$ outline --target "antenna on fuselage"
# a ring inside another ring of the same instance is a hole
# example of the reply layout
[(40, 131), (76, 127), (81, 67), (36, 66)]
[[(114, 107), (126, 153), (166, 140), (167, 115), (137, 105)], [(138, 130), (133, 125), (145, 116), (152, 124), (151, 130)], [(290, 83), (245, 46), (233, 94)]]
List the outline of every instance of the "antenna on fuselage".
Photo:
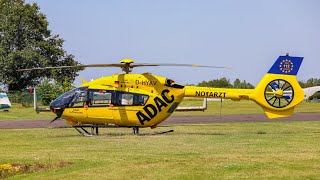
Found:
[(220, 100), (220, 121), (222, 117), (222, 97)]

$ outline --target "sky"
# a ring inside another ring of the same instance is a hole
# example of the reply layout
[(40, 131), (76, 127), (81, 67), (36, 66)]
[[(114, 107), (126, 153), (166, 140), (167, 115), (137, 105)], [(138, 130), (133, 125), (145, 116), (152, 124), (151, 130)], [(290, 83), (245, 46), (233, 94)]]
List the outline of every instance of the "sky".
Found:
[[(135, 68), (133, 72), (138, 73), (149, 72), (172, 79), (181, 84), (196, 84), (204, 80), (209, 80), (226, 77), (232, 82), (237, 78), (241, 79), (256, 85), (273, 64), (278, 56), (288, 53), (292, 56), (300, 56), (305, 57), (298, 74), (298, 80), (306, 80), (310, 78), (320, 78), (320, 60), (318, 56), (320, 52), (320, 1), (314, 0), (260, 0), (243, 0), (239, 1), (233, 0), (163, 0), (159, 1), (141, 0), (96, 0), (92, 1), (78, 0), (26, 0), (27, 3), (37, 3), (40, 7), (40, 11), (45, 14), (49, 23), (49, 28), (53, 34), (58, 34), (65, 40), (64, 48), (69, 54), (73, 54), (77, 60), (83, 64), (100, 63), (117, 63), (124, 58), (134, 59), (138, 63), (177, 63), (198, 64), (216, 66), (232, 66), (234, 70), (181, 67), (149, 67)], [(89, 80), (122, 72), (117, 68), (88, 68), (80, 73), (80, 77)], [(75, 85), (81, 84), (77, 77)]]

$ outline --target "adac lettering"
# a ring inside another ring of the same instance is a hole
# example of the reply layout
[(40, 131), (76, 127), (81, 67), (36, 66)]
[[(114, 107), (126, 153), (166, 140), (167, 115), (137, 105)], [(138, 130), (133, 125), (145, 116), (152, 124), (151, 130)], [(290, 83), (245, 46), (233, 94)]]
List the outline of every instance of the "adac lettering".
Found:
[(172, 95), (170, 96), (167, 94), (171, 92), (167, 89), (166, 89), (162, 91), (161, 96), (163, 98), (157, 97), (153, 98), (155, 105), (151, 104), (148, 104), (144, 106), (143, 111), (140, 111), (136, 113), (136, 115), (142, 125), (144, 124), (144, 121), (148, 121), (148, 122), (154, 118), (158, 113), (162, 111), (162, 109), (166, 107), (174, 101), (174, 96)]
[(214, 92), (200, 91), (196, 91), (196, 96), (204, 97), (215, 98), (225, 98), (226, 96), (226, 92)]
[(140, 85), (155, 86), (157, 83), (157, 81), (146, 81), (148, 80), (144, 81), (143, 80), (139, 81), (141, 80), (136, 80), (136, 85)]

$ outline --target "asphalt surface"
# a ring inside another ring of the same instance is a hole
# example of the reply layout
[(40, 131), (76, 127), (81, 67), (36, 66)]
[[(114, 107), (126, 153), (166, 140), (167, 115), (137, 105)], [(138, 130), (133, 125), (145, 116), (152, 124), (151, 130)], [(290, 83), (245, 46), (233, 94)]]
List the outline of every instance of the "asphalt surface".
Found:
[[(233, 115), (212, 116), (172, 116), (159, 125), (178, 124), (195, 124), (212, 123), (235, 122), (263, 122), (286, 121), (320, 121), (320, 113), (297, 113), (292, 116), (284, 118), (274, 119), (270, 120), (263, 114), (255, 114)], [(14, 129), (37, 128), (47, 128), (66, 127), (66, 124), (64, 120), (57, 120), (51, 124), (50, 121), (52, 120), (2, 120), (0, 123), (0, 129)]]

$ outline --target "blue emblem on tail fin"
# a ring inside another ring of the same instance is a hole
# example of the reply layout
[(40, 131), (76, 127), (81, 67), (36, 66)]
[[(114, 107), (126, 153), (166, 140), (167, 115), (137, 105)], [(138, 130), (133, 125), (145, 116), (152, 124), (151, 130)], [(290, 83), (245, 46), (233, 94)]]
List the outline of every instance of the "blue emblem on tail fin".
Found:
[(275, 74), (296, 75), (297, 75), (298, 72), (301, 64), (303, 60), (303, 57), (294, 57), (290, 56), (286, 55), (288, 56), (279, 56), (279, 57), (268, 72), (268, 73)]

